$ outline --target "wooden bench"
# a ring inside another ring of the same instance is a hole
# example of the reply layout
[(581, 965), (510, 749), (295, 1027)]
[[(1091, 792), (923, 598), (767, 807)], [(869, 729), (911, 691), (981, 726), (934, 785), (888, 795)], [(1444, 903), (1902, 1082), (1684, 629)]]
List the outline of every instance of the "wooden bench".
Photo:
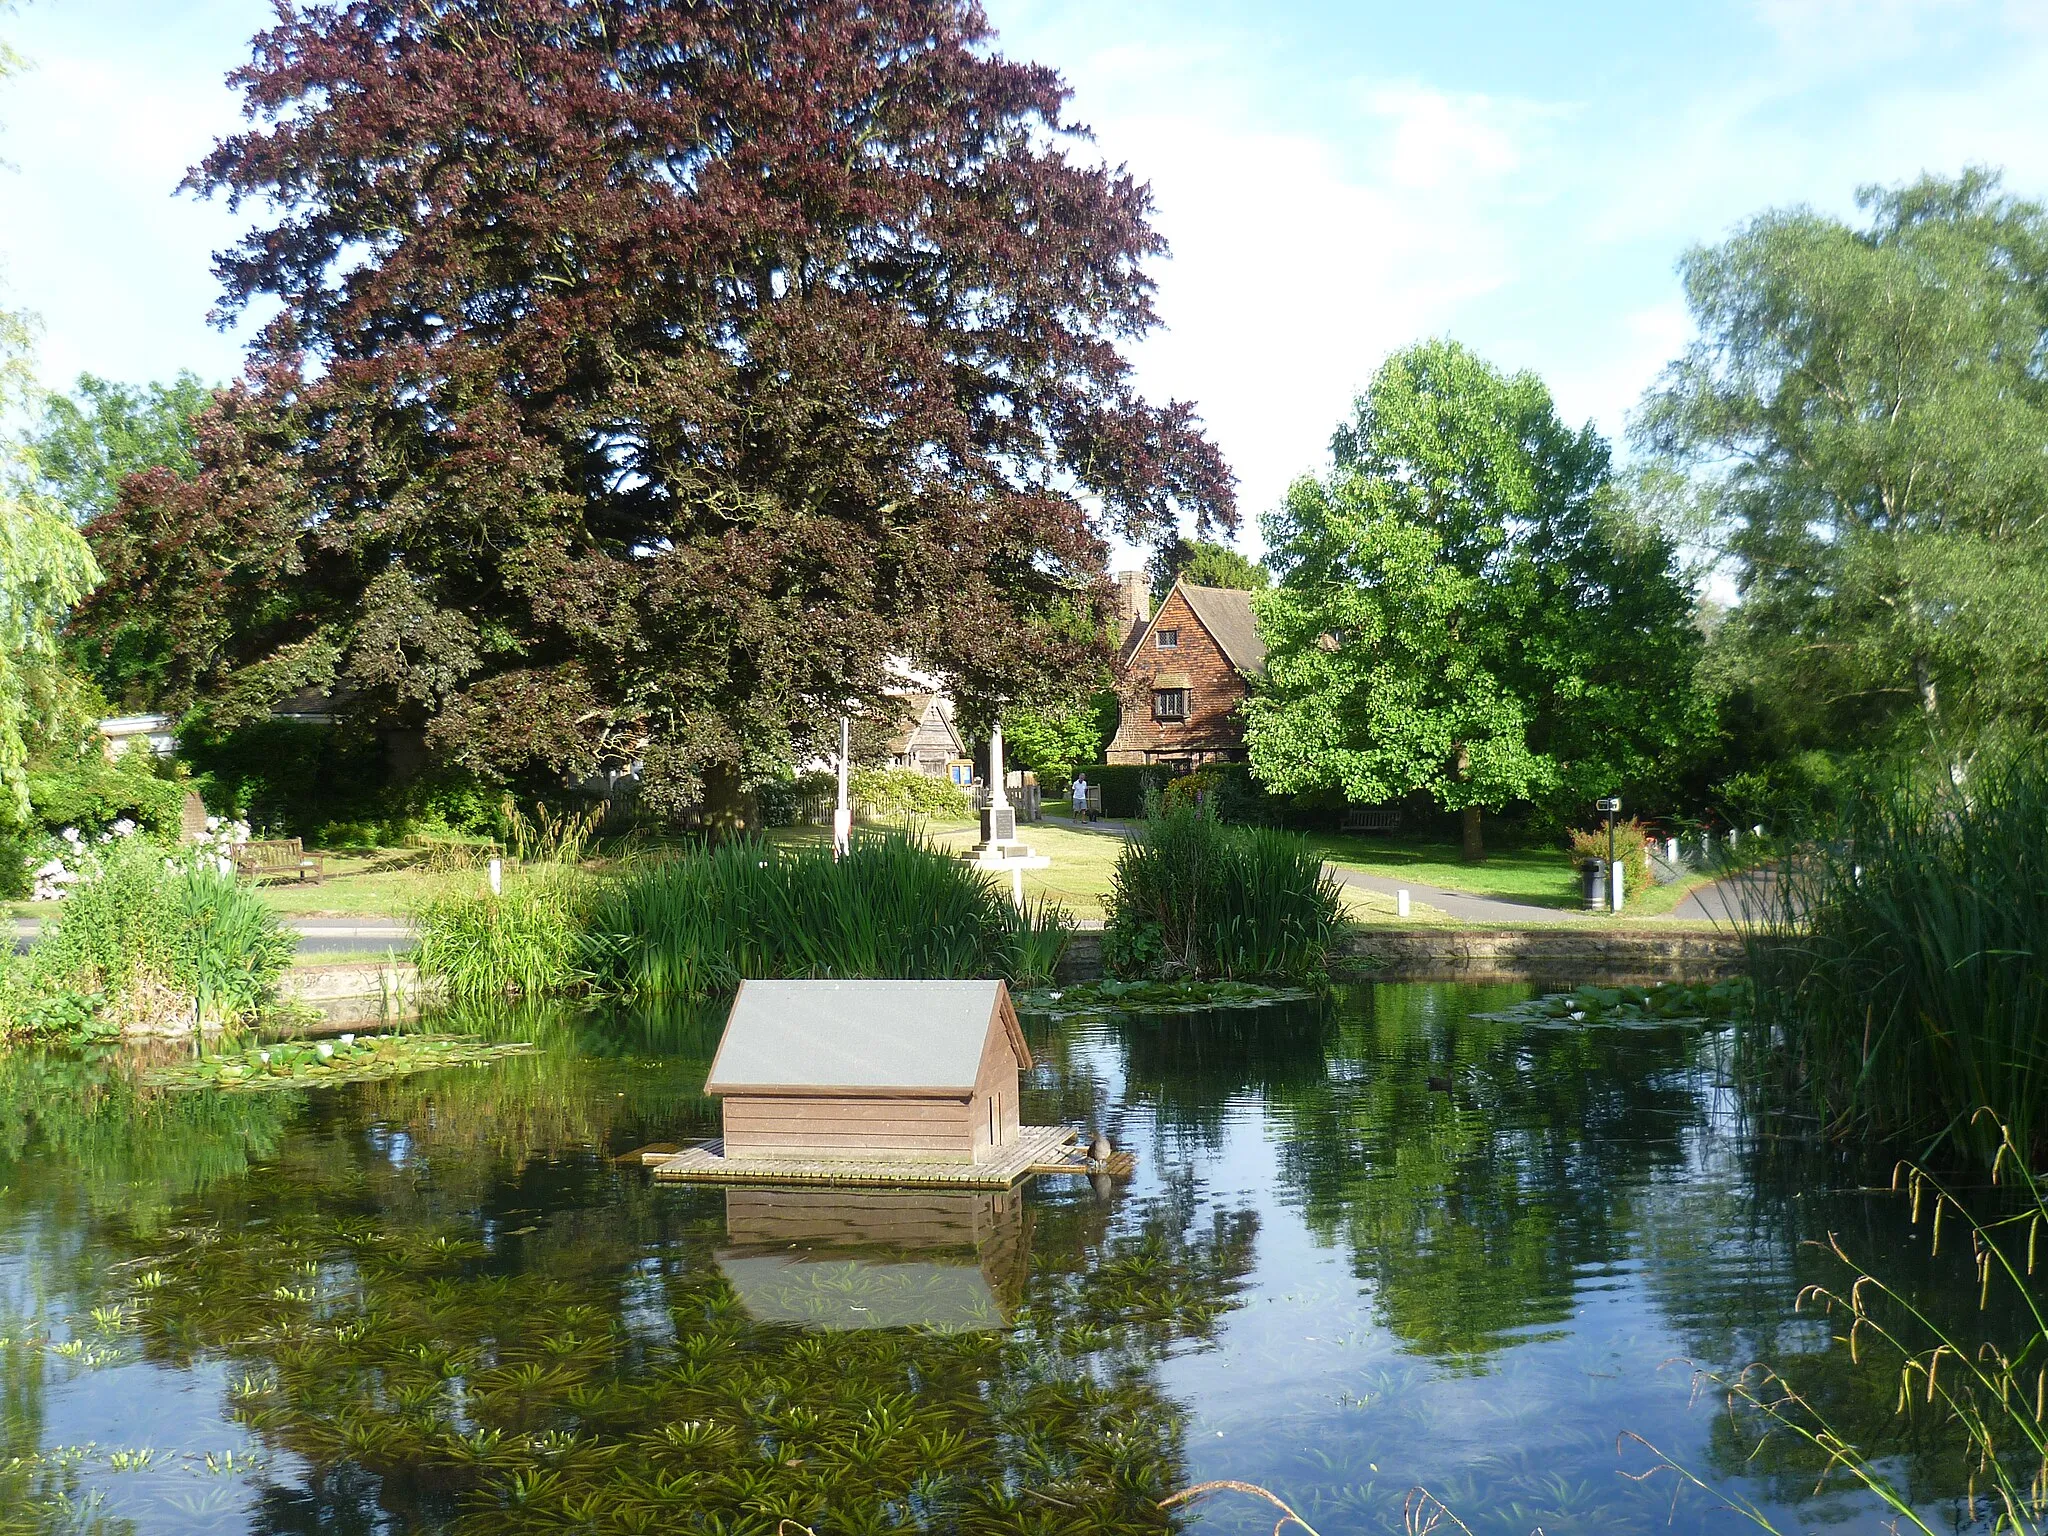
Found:
[(310, 877), (313, 883), (321, 883), (324, 876), (323, 855), (306, 853), (299, 838), (252, 841), (241, 846), (234, 855), (237, 873), (258, 881), (268, 878), (294, 877), (302, 883)]
[(1346, 833), (1389, 833), (1399, 830), (1401, 823), (1401, 812), (1399, 806), (1363, 806), (1353, 805), (1346, 808), (1342, 829)]

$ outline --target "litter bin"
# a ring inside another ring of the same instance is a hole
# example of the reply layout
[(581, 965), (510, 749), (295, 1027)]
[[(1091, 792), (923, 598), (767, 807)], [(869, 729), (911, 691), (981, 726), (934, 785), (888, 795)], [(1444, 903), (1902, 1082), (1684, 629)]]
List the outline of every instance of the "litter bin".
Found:
[(1605, 910), (1608, 904), (1607, 860), (1595, 857), (1585, 860), (1581, 866), (1582, 890), (1585, 907), (1589, 910)]

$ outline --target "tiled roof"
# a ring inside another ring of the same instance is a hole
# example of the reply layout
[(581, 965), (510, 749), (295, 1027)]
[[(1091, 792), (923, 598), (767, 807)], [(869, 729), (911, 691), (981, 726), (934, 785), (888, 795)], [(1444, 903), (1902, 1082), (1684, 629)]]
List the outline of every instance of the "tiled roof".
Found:
[(1184, 583), (1179, 587), (1189, 607), (1235, 668), (1246, 677), (1257, 676), (1263, 669), (1268, 648), (1258, 631), (1249, 591), (1235, 589), (1196, 586)]

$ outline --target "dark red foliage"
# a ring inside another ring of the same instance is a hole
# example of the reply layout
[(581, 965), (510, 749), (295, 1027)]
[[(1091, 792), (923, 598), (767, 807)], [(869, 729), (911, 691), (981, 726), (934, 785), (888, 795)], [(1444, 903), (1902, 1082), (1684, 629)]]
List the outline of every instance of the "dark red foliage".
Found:
[(894, 656), (945, 679), (968, 704), (1042, 696), (1099, 665), (1106, 533), (1150, 544), (1185, 516), (1201, 527), (1234, 523), (1231, 475), (1186, 404), (1151, 407), (1133, 393), (1120, 347), (1155, 323), (1143, 263), (1161, 252), (1145, 189), (1124, 173), (1070, 160), (1064, 85), (1050, 70), (997, 57), (978, 7), (949, 0), (416, 0), (298, 7), (284, 3), (237, 76), (256, 128), (217, 147), (191, 183), (267, 213), (263, 227), (219, 262), (230, 309), (274, 298), (246, 383), (210, 417), (198, 482), (140, 481), (94, 538), (111, 566), (103, 613), (155, 613), (186, 698), (330, 642), (345, 680), (388, 717), (428, 722), (441, 745), (476, 766), (506, 771), (533, 760), (567, 773), (645, 756), (683, 775), (785, 762), (852, 697), (877, 708)]

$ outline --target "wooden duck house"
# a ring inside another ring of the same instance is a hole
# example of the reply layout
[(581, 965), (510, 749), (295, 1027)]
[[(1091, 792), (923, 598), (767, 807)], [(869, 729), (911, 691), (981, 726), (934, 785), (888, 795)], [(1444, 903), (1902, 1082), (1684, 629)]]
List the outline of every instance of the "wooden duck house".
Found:
[(1019, 1073), (1033, 1064), (1003, 981), (764, 981), (744, 982), (733, 1005), (705, 1090), (721, 1099), (724, 1159), (816, 1162), (898, 1160), (985, 1164), (1016, 1150), (1019, 1137)]

